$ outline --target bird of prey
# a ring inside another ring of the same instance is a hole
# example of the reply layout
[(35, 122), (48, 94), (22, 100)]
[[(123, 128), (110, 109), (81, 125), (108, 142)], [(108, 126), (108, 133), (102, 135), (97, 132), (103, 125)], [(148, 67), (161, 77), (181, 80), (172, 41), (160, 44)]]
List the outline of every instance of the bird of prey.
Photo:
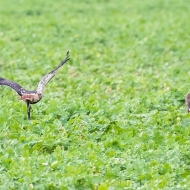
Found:
[(190, 112), (190, 93), (188, 94), (187, 95), (185, 100), (187, 111), (188, 112)]
[(66, 55), (66, 58), (53, 70), (44, 76), (40, 81), (37, 86), (36, 90), (32, 90), (32, 91), (24, 89), (23, 87), (16, 83), (12, 81), (0, 77), (0, 85), (5, 85), (10, 87), (16, 91), (21, 98), (19, 99), (22, 100), (27, 103), (27, 110), (28, 120), (30, 120), (30, 112), (31, 108), (30, 104), (35, 104), (39, 102), (41, 100), (43, 92), (47, 83), (54, 77), (59, 68), (63, 66), (63, 64), (67, 62), (69, 59), (69, 50)]

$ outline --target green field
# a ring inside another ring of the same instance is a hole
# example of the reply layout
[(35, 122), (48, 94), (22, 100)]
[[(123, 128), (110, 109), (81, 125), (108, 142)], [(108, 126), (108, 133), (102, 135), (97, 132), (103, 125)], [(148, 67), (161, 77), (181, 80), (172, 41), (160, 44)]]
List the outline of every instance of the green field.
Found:
[(190, 190), (190, 115), (186, 113), (184, 98), (190, 89), (190, 4), (188, 0), (181, 1), (177, 0), (81, 0), (58, 0), (54, 1), (46, 0), (17, 0), (0, 1), (0, 76), (17, 82), (27, 89), (33, 90), (43, 75), (55, 68), (65, 56), (69, 49), (71, 59), (63, 66), (47, 86), (42, 101), (32, 107), (31, 120), (27, 121), (26, 105), (13, 90), (5, 86), (0, 86), (0, 189), (4, 190), (13, 189), (26, 190), (30, 189), (97, 190), (148, 190), (152, 189), (177, 190)]

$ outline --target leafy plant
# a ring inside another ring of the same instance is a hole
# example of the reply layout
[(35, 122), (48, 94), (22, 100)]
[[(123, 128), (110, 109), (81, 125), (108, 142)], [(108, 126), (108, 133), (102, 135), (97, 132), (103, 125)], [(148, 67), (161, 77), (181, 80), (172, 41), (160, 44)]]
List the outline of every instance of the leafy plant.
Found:
[(95, 0), (73, 1), (16, 1), (0, 1), (0, 76), (16, 81), (29, 89), (34, 88), (39, 79), (64, 58), (65, 53), (68, 49), (71, 55), (71, 59), (47, 86), (43, 99), (32, 111), (32, 120), (28, 121), (26, 117), (26, 106), (18, 100), (16, 94), (8, 88), (1, 86), (0, 103), (0, 189), (95, 189), (99, 190), (128, 189), (190, 189), (190, 157), (189, 152), (190, 146), (190, 115), (185, 112), (184, 98), (189, 88), (189, 37), (190, 27), (188, 18), (190, 6), (187, 1), (170, 0), (166, 1), (153, 1), (149, 0), (139, 1), (101, 1)]

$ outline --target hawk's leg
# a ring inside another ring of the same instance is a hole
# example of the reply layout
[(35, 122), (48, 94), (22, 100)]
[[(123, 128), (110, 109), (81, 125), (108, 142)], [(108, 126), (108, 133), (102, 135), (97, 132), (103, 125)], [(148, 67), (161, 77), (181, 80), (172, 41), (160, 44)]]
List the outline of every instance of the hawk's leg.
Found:
[(27, 108), (28, 120), (30, 120), (30, 112), (31, 108), (29, 100), (26, 101), (27, 105)]

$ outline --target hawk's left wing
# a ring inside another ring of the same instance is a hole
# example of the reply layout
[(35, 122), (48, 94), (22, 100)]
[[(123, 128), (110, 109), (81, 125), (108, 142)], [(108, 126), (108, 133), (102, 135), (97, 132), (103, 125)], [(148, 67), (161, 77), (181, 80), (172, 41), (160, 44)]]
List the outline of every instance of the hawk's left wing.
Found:
[(25, 89), (18, 84), (12, 81), (8, 80), (4, 78), (1, 78), (0, 76), (0, 85), (5, 85), (10, 87), (16, 91), (20, 96), (22, 96), (24, 91), (27, 91)]

